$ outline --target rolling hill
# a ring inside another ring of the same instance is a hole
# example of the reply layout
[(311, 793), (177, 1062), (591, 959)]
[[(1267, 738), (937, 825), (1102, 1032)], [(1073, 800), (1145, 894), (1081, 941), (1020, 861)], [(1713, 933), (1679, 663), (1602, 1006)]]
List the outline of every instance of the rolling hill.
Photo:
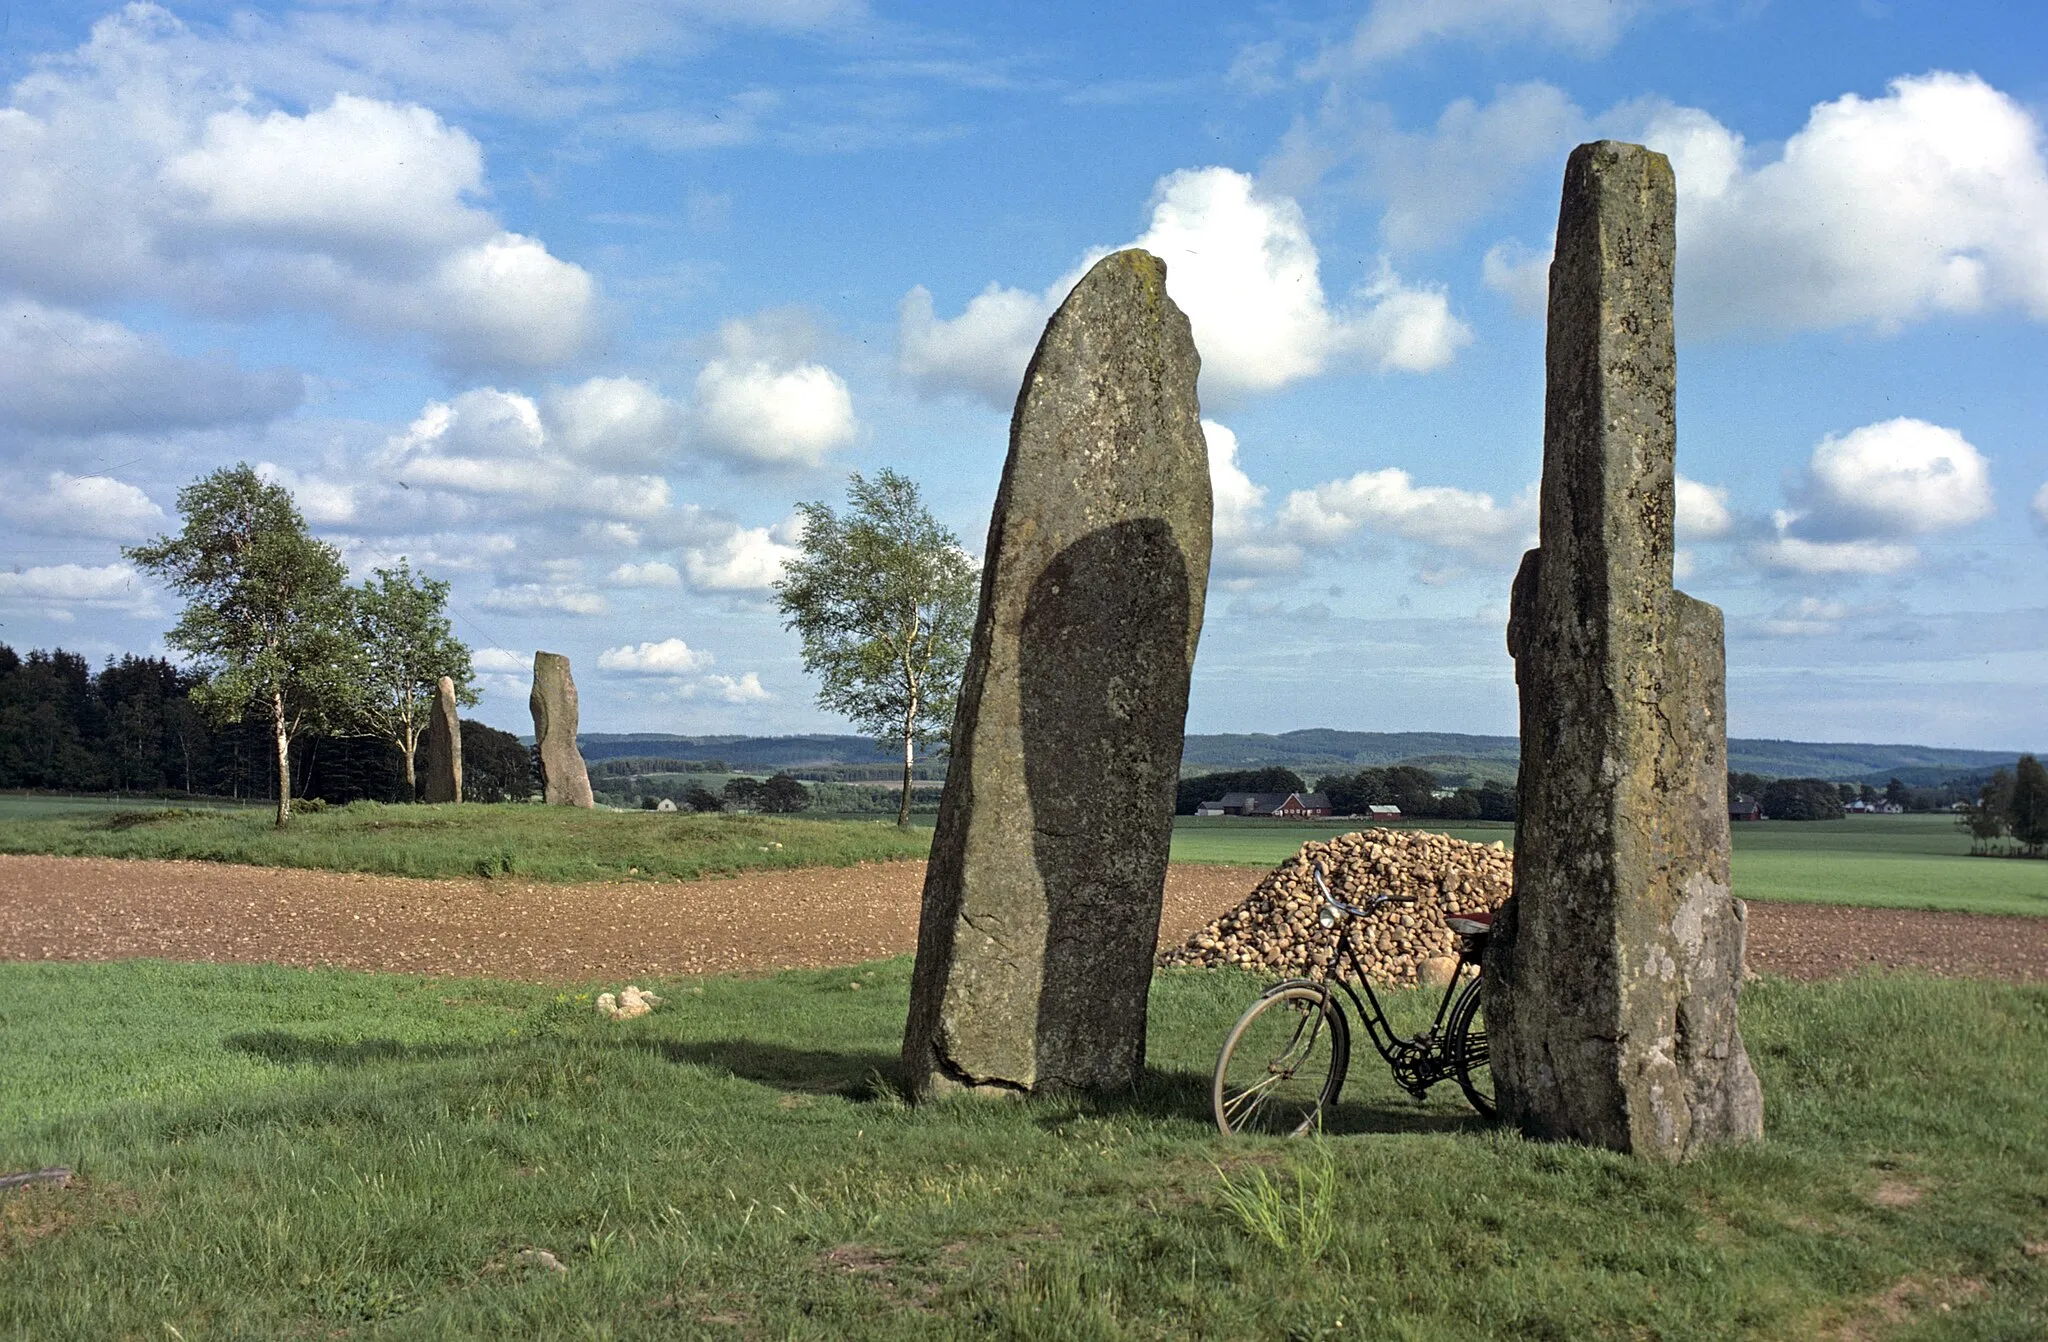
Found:
[[(1512, 779), (1520, 752), (1515, 737), (1427, 732), (1377, 733), (1315, 728), (1276, 734), (1197, 734), (1186, 737), (1182, 771), (1189, 773), (1279, 765), (1310, 775), (1402, 763), (1419, 764), (1450, 780), (1458, 777)], [(2019, 753), (1938, 748), (1907, 744), (1815, 743), (1783, 740), (1731, 738), (1730, 769), (1773, 777), (1807, 777), (1881, 784), (1894, 775), (1913, 785), (1926, 785), (2012, 763)], [(722, 760), (735, 770), (753, 772), (846, 765), (888, 765), (898, 758), (893, 749), (862, 736), (825, 734), (772, 737), (586, 733), (578, 738), (585, 758), (593, 761), (631, 756)]]

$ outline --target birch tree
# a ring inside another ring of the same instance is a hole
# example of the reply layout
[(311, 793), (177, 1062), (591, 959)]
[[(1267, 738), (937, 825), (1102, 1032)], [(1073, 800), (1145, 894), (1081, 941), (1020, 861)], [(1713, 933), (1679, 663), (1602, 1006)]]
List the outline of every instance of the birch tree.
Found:
[(900, 747), (903, 772), (898, 825), (908, 826), (916, 751), (950, 732), (976, 608), (978, 571), (952, 534), (924, 506), (914, 481), (885, 468), (870, 479), (851, 475), (844, 517), (823, 502), (798, 505), (805, 526), (798, 559), (790, 562), (776, 589), (785, 624), (801, 636), (805, 669), (821, 678), (818, 704), (851, 720), (863, 731)]
[(167, 644), (188, 656), (203, 678), (193, 691), (192, 700), (220, 722), (239, 722), (254, 714), (267, 720), (273, 741), (277, 786), (276, 825), (285, 826), (291, 813), (291, 744), (305, 730), (349, 717), (359, 700), (361, 660), (346, 628), (345, 566), (335, 548), (312, 537), (286, 488), (263, 481), (247, 463), (222, 468), (179, 491), (182, 531), (123, 551), (132, 562), (157, 576), (186, 601), (179, 623), (166, 635)]
[(350, 592), (350, 619), (364, 662), (361, 716), (369, 731), (391, 743), (401, 757), (408, 798), (417, 801), (416, 761), (419, 743), (430, 722), (439, 679), (445, 675), (454, 680), (458, 705), (472, 707), (480, 697), (470, 683), (473, 676), (470, 649), (454, 635), (445, 609), (450, 584), (413, 573), (403, 557), (395, 569), (375, 569), (371, 578)]

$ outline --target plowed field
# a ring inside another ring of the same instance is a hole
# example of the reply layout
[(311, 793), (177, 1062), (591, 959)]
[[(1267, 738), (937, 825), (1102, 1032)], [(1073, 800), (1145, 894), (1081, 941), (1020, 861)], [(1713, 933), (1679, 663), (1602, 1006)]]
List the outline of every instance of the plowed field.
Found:
[[(855, 963), (913, 951), (924, 866), (917, 861), (772, 872), (690, 882), (536, 886), (503, 880), (432, 881), (204, 863), (0, 856), (0, 960), (101, 960), (145, 957), (566, 981), (771, 970)], [(2023, 981), (2048, 981), (2048, 919), (1750, 902), (1750, 962), (1757, 971), (1813, 979), (1872, 965)], [(1242, 899), (1265, 872), (1260, 868), (1184, 864), (1169, 872), (1161, 943), (1175, 944)]]

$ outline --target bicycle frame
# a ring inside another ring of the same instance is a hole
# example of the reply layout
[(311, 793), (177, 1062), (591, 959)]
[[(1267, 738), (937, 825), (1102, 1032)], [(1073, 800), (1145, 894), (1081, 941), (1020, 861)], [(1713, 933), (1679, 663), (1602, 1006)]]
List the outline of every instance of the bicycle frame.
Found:
[(1468, 964), (1478, 966), (1468, 943), (1461, 937), (1458, 962), (1428, 1030), (1407, 1038), (1395, 1033), (1360, 961), (1351, 937), (1356, 921), (1347, 921), (1338, 940), (1358, 988), (1345, 978), (1326, 974), (1326, 982), (1334, 980), (1349, 998), (1374, 1047), (1388, 1065), (1398, 1083), (1419, 1101), (1436, 1082), (1454, 1078), (1453, 1063), (1440, 1048), (1443, 1026), (1462, 988), (1477, 989), (1477, 981), (1466, 984), (1464, 970)]

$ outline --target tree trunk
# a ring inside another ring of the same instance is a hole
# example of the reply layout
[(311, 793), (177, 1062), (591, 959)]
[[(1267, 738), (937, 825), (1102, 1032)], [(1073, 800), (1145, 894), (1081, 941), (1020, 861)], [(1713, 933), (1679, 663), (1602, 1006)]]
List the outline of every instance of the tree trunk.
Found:
[(290, 739), (282, 691), (273, 691), (273, 725), (276, 754), (278, 790), (275, 824), (280, 828), (286, 827), (290, 814), (290, 798), (291, 786), (289, 758)]
[(419, 802), (419, 792), (415, 766), (417, 743), (417, 735), (409, 730), (401, 732), (399, 744), (404, 764), (404, 775), (408, 800), (415, 803)]
[(915, 703), (906, 714), (903, 740), (904, 754), (903, 761), (902, 790), (899, 808), (898, 826), (907, 829), (910, 817), (915, 735), (914, 731)]

